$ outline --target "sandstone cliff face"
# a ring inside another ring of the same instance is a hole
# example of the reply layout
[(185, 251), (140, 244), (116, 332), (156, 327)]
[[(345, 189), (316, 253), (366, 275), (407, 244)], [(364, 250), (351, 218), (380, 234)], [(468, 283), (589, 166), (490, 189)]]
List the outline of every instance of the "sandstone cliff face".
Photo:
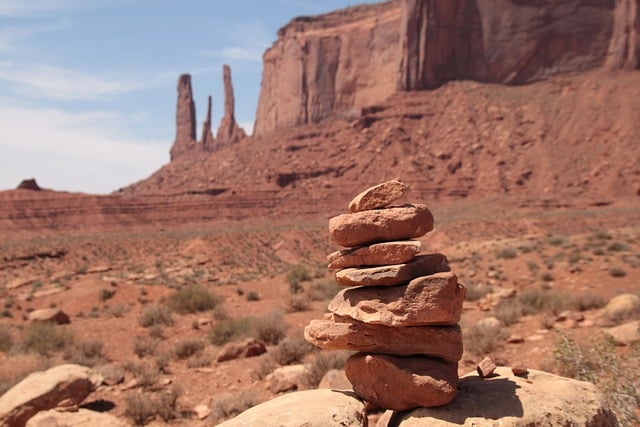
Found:
[(170, 155), (172, 160), (178, 156), (194, 149), (196, 145), (196, 129), (195, 106), (193, 99), (193, 94), (191, 84), (191, 76), (188, 74), (184, 74), (179, 77), (177, 89), (178, 93), (176, 120), (176, 138), (170, 150)]
[(358, 113), (360, 108), (386, 98), (396, 90), (397, 69), (401, 54), (397, 49), (399, 41), (400, 9), (398, 0), (393, 2), (355, 7), (313, 18), (307, 17), (294, 19), (278, 32), (278, 39), (263, 57), (264, 64), (261, 90), (257, 112), (254, 135), (264, 135), (281, 128), (287, 128), (307, 123), (314, 123), (338, 113), (345, 115)]
[(279, 31), (278, 39), (265, 54), (262, 85), (254, 134), (258, 136), (297, 125), (317, 122), (328, 117), (357, 115), (362, 107), (380, 102), (396, 91), (433, 89), (451, 80), (468, 80), (515, 85), (541, 80), (555, 74), (605, 67), (609, 69), (636, 69), (640, 67), (640, 0), (549, 0), (544, 2), (529, 0), (395, 0), (386, 3), (352, 8), (318, 17), (295, 19)]

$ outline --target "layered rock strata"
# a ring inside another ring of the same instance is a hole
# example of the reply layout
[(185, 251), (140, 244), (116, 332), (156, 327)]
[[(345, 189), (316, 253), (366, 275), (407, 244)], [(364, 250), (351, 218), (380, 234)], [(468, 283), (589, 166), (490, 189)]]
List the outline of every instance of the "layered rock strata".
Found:
[(313, 320), (305, 329), (305, 339), (322, 349), (341, 349), (358, 351), (346, 361), (345, 372), (356, 394), (375, 406), (397, 410), (444, 405), (451, 401), (457, 393), (457, 364), (463, 352), (462, 335), (458, 324), (466, 291), (451, 271), (444, 254), (420, 254), (421, 243), (409, 239), (421, 237), (433, 229), (433, 215), (425, 205), (389, 206), (405, 194), (406, 186), (398, 181), (390, 181), (371, 188), (356, 196), (349, 205), (350, 213), (331, 218), (329, 230), (335, 242), (349, 248), (328, 255), (329, 267), (336, 270), (336, 282), (345, 288), (328, 304), (330, 313), (321, 320)]

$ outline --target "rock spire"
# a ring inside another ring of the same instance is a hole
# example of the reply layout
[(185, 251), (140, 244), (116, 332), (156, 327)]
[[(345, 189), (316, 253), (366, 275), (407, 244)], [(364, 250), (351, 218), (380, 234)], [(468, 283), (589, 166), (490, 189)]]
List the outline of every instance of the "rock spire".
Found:
[(224, 114), (219, 125), (216, 138), (217, 142), (217, 148), (233, 144), (247, 136), (244, 130), (238, 126), (235, 117), (235, 100), (230, 67), (225, 64), (223, 68), (224, 98), (225, 96), (224, 110)]
[(170, 151), (171, 160), (189, 151), (193, 150), (197, 147), (196, 140), (196, 115), (191, 82), (191, 76), (188, 74), (182, 74), (178, 80), (177, 91), (178, 93), (176, 119), (176, 137)]
[(212, 113), (212, 96), (208, 96), (208, 102), (207, 115), (203, 125), (201, 140), (203, 149), (206, 151), (210, 151), (214, 146), (214, 137), (212, 131), (211, 125), (212, 121), (211, 119)]

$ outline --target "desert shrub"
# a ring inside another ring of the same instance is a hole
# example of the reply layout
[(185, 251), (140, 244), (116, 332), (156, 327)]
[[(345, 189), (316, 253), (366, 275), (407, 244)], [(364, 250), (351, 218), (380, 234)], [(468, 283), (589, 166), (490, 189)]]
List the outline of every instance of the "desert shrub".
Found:
[(178, 342), (176, 345), (173, 352), (176, 358), (181, 359), (186, 359), (200, 353), (204, 350), (205, 346), (204, 342), (200, 340), (196, 339), (188, 339)]
[(47, 322), (35, 322), (28, 325), (23, 334), (22, 341), (22, 347), (23, 351), (36, 353), (43, 356), (49, 356), (57, 352), (61, 352), (73, 345), (75, 338), (72, 332), (64, 327), (51, 324)]
[(501, 249), (496, 255), (498, 259), (515, 259), (518, 255), (518, 251), (516, 248), (512, 247), (508, 247)]
[(584, 311), (601, 308), (605, 306), (606, 302), (602, 296), (592, 293), (583, 293), (573, 298), (572, 302), (573, 308), (580, 311)]
[(522, 316), (525, 315), (525, 309), (522, 303), (517, 299), (502, 299), (494, 308), (494, 316), (504, 324), (508, 326), (517, 323)]
[(220, 320), (213, 325), (208, 334), (208, 338), (211, 343), (215, 345), (222, 345), (227, 343), (247, 336), (251, 333), (254, 323), (253, 317), (243, 317), (241, 318), (231, 318)]
[(212, 408), (210, 418), (214, 421), (220, 421), (235, 416), (256, 405), (261, 401), (258, 392), (253, 389), (251, 390), (245, 390), (237, 392), (231, 392), (222, 394), (215, 397), (212, 403)]
[(547, 312), (558, 313), (569, 306), (570, 302), (569, 298), (563, 294), (549, 290), (529, 289), (519, 293), (518, 300), (522, 305), (524, 309), (524, 314), (536, 314), (542, 312)]
[(175, 292), (169, 296), (167, 303), (168, 306), (175, 311), (182, 314), (207, 311), (212, 309), (223, 301), (223, 298), (210, 292), (200, 285), (194, 284), (183, 288)]
[(554, 351), (556, 366), (560, 374), (580, 380), (592, 382), (604, 395), (613, 411), (622, 425), (634, 425), (640, 421), (636, 411), (640, 404), (640, 352), (640, 346), (634, 346), (628, 354), (618, 354), (613, 339), (609, 336), (592, 339), (588, 346), (581, 346), (573, 339), (559, 331), (559, 338)]
[(293, 336), (291, 337), (287, 337), (281, 340), (272, 352), (272, 356), (275, 361), (281, 365), (287, 365), (299, 362), (301, 362), (305, 356), (314, 350), (314, 346), (309, 343), (301, 336)]
[(139, 358), (143, 358), (147, 356), (151, 356), (156, 354), (158, 345), (158, 340), (151, 337), (139, 336), (135, 336), (133, 342), (133, 351)]
[(547, 241), (550, 245), (555, 246), (560, 246), (564, 245), (568, 242), (567, 241), (566, 237), (562, 236), (550, 236)]
[(291, 313), (296, 312), (302, 312), (308, 310), (311, 302), (309, 296), (303, 293), (297, 293), (295, 294), (291, 294), (287, 297), (286, 304), (286, 308), (287, 312)]
[(608, 247), (607, 245), (607, 250), (610, 252), (625, 252), (630, 250), (630, 249), (629, 245), (623, 242), (618, 241), (614, 241), (616, 242), (612, 242)]
[(266, 343), (275, 345), (286, 336), (286, 334), (288, 327), (284, 320), (284, 315), (282, 311), (278, 310), (274, 310), (266, 315), (258, 318), (255, 324), (255, 338), (259, 339)]
[(103, 302), (113, 298), (116, 292), (115, 290), (107, 289), (102, 288), (99, 292), (99, 301)]
[(592, 238), (598, 240), (610, 240), (614, 237), (612, 235), (609, 231), (603, 230), (597, 230), (592, 234)]
[(302, 380), (304, 384), (313, 388), (317, 387), (324, 376), (330, 369), (343, 369), (346, 361), (352, 353), (348, 351), (323, 351), (321, 352), (317, 352), (306, 366)]
[(552, 274), (549, 272), (544, 272), (541, 277), (541, 279), (545, 282), (552, 282), (554, 279), (553, 274)]
[(6, 353), (10, 351), (13, 346), (13, 340), (11, 330), (9, 326), (4, 324), (0, 324), (0, 351), (4, 352)]
[(278, 365), (269, 353), (260, 356), (260, 361), (251, 373), (251, 378), (255, 380), (261, 380), (263, 379), (272, 372), (278, 367)]
[(155, 357), (155, 364), (159, 372), (165, 372), (167, 367), (168, 367), (171, 360), (171, 354), (168, 352), (163, 352), (161, 353)]
[(286, 279), (289, 286), (290, 293), (294, 294), (303, 291), (301, 284), (303, 282), (311, 280), (311, 276), (308, 270), (304, 266), (300, 265), (294, 265), (287, 274)]
[(71, 362), (85, 366), (94, 366), (104, 362), (104, 358), (102, 353), (104, 345), (103, 341), (95, 340), (91, 340), (87, 341), (81, 341), (76, 343), (72, 346), (69, 346), (65, 351), (64, 359)]
[(312, 282), (309, 288), (309, 296), (312, 300), (317, 301), (323, 301), (332, 299), (342, 288), (336, 283), (333, 277), (327, 278), (316, 280)]
[(156, 325), (161, 325), (168, 326), (173, 324), (173, 319), (170, 311), (168, 307), (160, 305), (151, 305), (144, 308), (140, 315), (138, 319), (140, 325), (146, 328)]
[(260, 300), (260, 296), (257, 292), (253, 291), (251, 291), (247, 293), (246, 300), (251, 302), (252, 301), (258, 301)]
[(580, 252), (578, 251), (574, 251), (569, 255), (568, 260), (569, 264), (573, 264), (571, 265), (578, 263), (582, 258), (582, 256)]
[(623, 269), (619, 267), (611, 267), (608, 271), (609, 275), (613, 277), (620, 278), (626, 276), (626, 271)]
[(467, 284), (466, 287), (467, 290), (465, 299), (468, 301), (476, 301), (480, 299), (486, 295), (492, 292), (492, 288), (489, 286), (480, 286), (473, 284)]
[(142, 425), (146, 424), (154, 419), (158, 416), (166, 422), (170, 421), (178, 417), (179, 413), (177, 406), (177, 402), (182, 392), (181, 387), (173, 385), (169, 390), (155, 393), (143, 392), (131, 392), (125, 396), (125, 416), (129, 417), (137, 425)]
[(213, 357), (209, 354), (200, 354), (190, 358), (187, 362), (187, 367), (193, 369), (197, 368), (201, 368), (210, 366), (213, 361)]
[(34, 354), (17, 354), (7, 357), (4, 361), (4, 363), (0, 364), (0, 396), (26, 377), (33, 372), (45, 370), (52, 366), (52, 359), (46, 359)]
[(502, 342), (506, 337), (507, 333), (506, 329), (501, 327), (497, 328), (481, 324), (475, 324), (463, 330), (463, 340), (465, 344), (465, 348), (474, 355), (481, 356), (491, 352), (495, 350), (501, 346)]
[(122, 304), (117, 304), (112, 307), (110, 307), (109, 313), (111, 317), (117, 318), (121, 318), (122, 317), (127, 313), (128, 313), (129, 309), (126, 305)]
[(129, 361), (124, 365), (125, 369), (133, 374), (138, 383), (138, 385), (144, 388), (150, 388), (156, 384), (160, 377), (160, 372), (157, 366), (148, 363), (142, 362), (135, 362)]

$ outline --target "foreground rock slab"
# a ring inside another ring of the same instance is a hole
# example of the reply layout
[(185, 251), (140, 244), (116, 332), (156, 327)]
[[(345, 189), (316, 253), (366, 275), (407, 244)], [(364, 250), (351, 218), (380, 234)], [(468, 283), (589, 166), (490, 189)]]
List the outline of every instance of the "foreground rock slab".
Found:
[(366, 266), (375, 266), (406, 263), (414, 258), (421, 250), (421, 243), (418, 241), (401, 241), (397, 242), (384, 242), (362, 247), (334, 252), (327, 256), (328, 268), (333, 269)]
[(461, 329), (458, 325), (452, 326), (430, 326), (392, 327), (364, 323), (348, 318), (333, 315), (333, 319), (312, 320), (305, 329), (304, 334), (306, 340), (322, 349), (333, 350), (341, 349), (372, 353), (394, 354), (400, 356), (406, 356), (418, 354), (442, 358), (454, 362), (460, 361), (463, 351), (463, 343)]
[(256, 406), (242, 413), (236, 417), (218, 425), (222, 427), (238, 427), (242, 426), (263, 427), (277, 426), (282, 427), (357, 427), (366, 425), (366, 419), (364, 404), (354, 393), (346, 391), (338, 391), (326, 389), (319, 389), (290, 393)]
[(434, 225), (434, 219), (432, 214), (426, 206), (421, 204), (409, 205), (344, 214), (331, 218), (329, 222), (329, 231), (335, 242), (341, 246), (350, 247), (362, 246), (370, 243), (410, 239), (422, 236), (432, 230)]
[(483, 379), (474, 372), (461, 378), (458, 384), (459, 393), (455, 400), (445, 407), (437, 408), (420, 408), (407, 413), (388, 411), (378, 422), (377, 427), (418, 427), (489, 426), (513, 427), (528, 426), (572, 426), (611, 427), (619, 425), (614, 415), (593, 384), (562, 377), (536, 370), (530, 370), (527, 379), (513, 375), (510, 368), (499, 367), (495, 370), (498, 375), (489, 379)]
[(447, 259), (443, 254), (428, 254), (419, 256), (407, 263), (394, 265), (386, 265), (377, 267), (361, 268), (347, 268), (336, 272), (335, 277), (337, 283), (342, 286), (391, 286), (405, 284), (411, 280), (423, 276), (427, 276), (437, 273), (451, 271)]
[(379, 287), (362, 287), (348, 288), (340, 291), (330, 303), (328, 307), (331, 312), (340, 316), (346, 316), (366, 323), (379, 324), (390, 326), (451, 325), (458, 323), (461, 314), (463, 301), (466, 293), (465, 287), (457, 283), (457, 276), (452, 273), (439, 273), (432, 275), (415, 279), (405, 286)]
[(347, 361), (345, 367), (345, 373), (352, 384), (357, 395), (377, 406), (400, 411), (420, 407), (429, 407), (443, 405), (449, 403), (457, 394), (456, 384), (458, 379), (457, 372), (457, 364), (434, 358), (420, 356), (404, 357), (376, 354), (372, 355), (359, 353), (350, 357)]
[(83, 366), (71, 364), (55, 366), (45, 371), (36, 372), (31, 374), (0, 397), (0, 424), (15, 427), (21, 427), (25, 425), (28, 419), (40, 411), (52, 409), (64, 401), (66, 406), (80, 404), (102, 381), (102, 377), (89, 368)]
[(348, 208), (350, 212), (356, 212), (381, 208), (387, 206), (398, 199), (403, 196), (408, 187), (405, 183), (397, 180), (391, 180), (372, 187), (358, 194), (350, 203)]
[(75, 412), (59, 412), (54, 410), (44, 411), (37, 414), (27, 422), (26, 427), (128, 427), (132, 425), (125, 421), (109, 414), (84, 409), (80, 409)]

